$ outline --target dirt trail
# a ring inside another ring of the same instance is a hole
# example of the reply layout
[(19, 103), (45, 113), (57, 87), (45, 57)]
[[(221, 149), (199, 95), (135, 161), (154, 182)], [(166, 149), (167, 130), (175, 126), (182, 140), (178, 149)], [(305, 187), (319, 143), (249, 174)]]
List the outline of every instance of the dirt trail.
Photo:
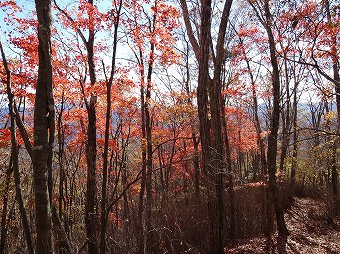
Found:
[(312, 199), (306, 198), (298, 198), (294, 200), (293, 207), (286, 212), (285, 216), (290, 233), (287, 239), (278, 238), (276, 234), (272, 239), (260, 238), (249, 239), (239, 243), (237, 247), (227, 249), (225, 253), (234, 253), (243, 254), (252, 253), (256, 254), (265, 253), (279, 253), (324, 254), (340, 254), (340, 218), (331, 220), (327, 215), (325, 205)]

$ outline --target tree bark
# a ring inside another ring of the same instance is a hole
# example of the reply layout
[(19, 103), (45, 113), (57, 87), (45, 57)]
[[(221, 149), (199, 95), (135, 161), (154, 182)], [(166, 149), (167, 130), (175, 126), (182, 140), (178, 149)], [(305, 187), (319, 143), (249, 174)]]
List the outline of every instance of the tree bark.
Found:
[[(141, 117), (142, 123), (141, 127), (142, 131), (142, 137), (141, 141), (142, 151), (141, 180), (140, 187), (139, 199), (138, 208), (138, 218), (139, 222), (138, 223), (139, 233), (137, 237), (138, 247), (139, 245), (139, 251), (140, 253), (144, 253), (144, 245), (145, 247), (144, 238), (144, 225), (143, 221), (144, 203), (145, 188), (146, 178), (146, 138), (145, 117), (145, 110), (144, 105), (145, 101), (144, 90), (144, 81), (142, 81), (141, 84), (140, 92), (141, 96)], [(144, 70), (141, 70), (141, 77), (144, 77)]]
[(39, 254), (53, 253), (51, 222), (50, 191), (48, 182), (49, 178), (49, 158), (53, 144), (49, 143), (54, 127), (54, 105), (52, 79), (51, 50), (51, 4), (49, 0), (35, 0), (36, 10), (38, 21), (38, 34), (39, 44), (38, 49), (39, 61), (38, 78), (36, 90), (35, 108), (34, 115), (34, 137), (33, 160), (33, 182), (35, 193), (36, 219), (36, 230), (37, 238), (36, 253)]
[[(333, 76), (335, 88), (336, 105), (337, 111), (337, 134), (340, 134), (340, 66), (338, 56), (338, 45), (337, 34), (331, 31), (331, 40), (332, 44), (331, 47)], [(339, 140), (337, 140), (335, 144), (333, 155), (334, 156), (333, 160), (331, 173), (332, 193), (333, 213), (337, 215), (340, 213), (340, 201), (339, 197), (338, 178), (337, 154), (337, 148), (339, 145)], [(330, 5), (329, 0), (324, 0), (325, 5), (327, 17), (329, 28), (334, 26), (330, 9)]]
[(151, 50), (147, 77), (147, 83), (145, 99), (145, 118), (146, 136), (147, 150), (146, 173), (146, 180), (145, 184), (146, 190), (146, 226), (147, 240), (146, 244), (148, 252), (146, 253), (155, 253), (155, 243), (153, 237), (154, 234), (151, 228), (151, 212), (153, 199), (152, 196), (152, 169), (153, 165), (152, 158), (152, 124), (150, 111), (151, 91), (151, 81), (153, 69), (154, 48), (156, 48), (152, 42), (151, 46)]
[[(235, 210), (236, 212), (235, 203), (235, 194), (234, 185), (233, 178), (234, 180), (233, 173), (234, 175), (232, 164), (231, 155), (231, 151), (229, 141), (228, 132), (226, 124), (226, 121), (225, 110), (223, 110), (225, 107), (225, 99), (221, 98), (222, 110), (222, 130), (224, 134), (225, 155), (226, 161), (227, 179), (228, 183), (229, 205), (230, 228), (230, 234), (229, 232), (230, 239), (234, 240), (235, 236), (236, 229), (236, 225)], [(222, 97), (222, 93), (221, 96)]]
[(287, 152), (289, 144), (290, 136), (289, 132), (291, 123), (290, 118), (290, 96), (289, 81), (288, 68), (286, 56), (286, 52), (284, 52), (284, 70), (285, 74), (286, 94), (286, 111), (282, 110), (282, 133), (283, 133), (281, 150), (280, 161), (280, 169), (279, 169), (281, 173), (284, 173), (284, 171), (285, 165), (284, 167), (285, 160), (287, 156)]
[[(226, 169), (225, 156), (225, 145), (222, 132), (223, 110), (221, 100), (221, 74), (224, 55), (224, 46), (226, 29), (232, 2), (231, 0), (225, 2), (218, 32), (216, 47), (216, 58), (213, 52), (209, 50), (212, 48), (211, 39), (212, 0), (201, 0), (199, 44), (194, 36), (189, 17), (186, 0), (181, 0), (181, 5), (189, 39), (194, 51), (199, 64), (199, 68), (197, 94), (197, 100), (199, 119), (199, 124), (202, 153), (202, 166), (203, 172), (207, 186), (210, 236), (210, 244), (209, 249), (210, 253), (224, 253), (224, 213), (223, 190), (223, 180)], [(213, 55), (214, 76), (212, 80), (209, 75), (209, 54)], [(210, 115), (211, 119), (209, 119), (209, 104), (210, 106)], [(232, 188), (232, 181), (229, 186)]]
[[(108, 162), (109, 140), (110, 129), (111, 115), (111, 92), (113, 80), (115, 72), (116, 62), (116, 54), (118, 42), (118, 33), (119, 21), (120, 13), (123, 1), (119, 1), (119, 6), (116, 6), (116, 11), (117, 19), (114, 25), (114, 33), (113, 50), (111, 62), (111, 72), (108, 80), (105, 74), (106, 80), (106, 90), (107, 88), (106, 94), (107, 98), (106, 102), (105, 131), (105, 136), (103, 156), (103, 172), (102, 189), (101, 212), (101, 221), (100, 242), (100, 254), (106, 254), (106, 232), (107, 226), (106, 213), (107, 186), (108, 176)], [(104, 72), (106, 68), (103, 66)]]
[[(88, 119), (87, 132), (86, 149), (85, 147), (87, 166), (87, 187), (86, 192), (85, 215), (85, 223), (87, 239), (88, 251), (89, 254), (98, 254), (97, 231), (97, 217), (98, 219), (97, 210), (97, 186), (96, 163), (97, 156), (96, 123), (96, 106), (97, 96), (93, 91), (90, 96), (90, 100), (87, 104), (87, 111)], [(87, 54), (87, 62), (89, 70), (90, 81), (90, 85), (94, 86), (96, 82), (96, 77), (94, 59), (94, 42), (95, 38), (94, 25), (94, 19), (92, 9), (89, 9), (88, 13), (89, 21), (89, 32), (86, 44)], [(88, 4), (92, 6), (93, 4), (93, 0), (89, 0)]]
[(8, 201), (9, 197), (9, 190), (11, 179), (11, 175), (13, 171), (12, 163), (12, 159), (11, 157), (9, 167), (6, 172), (5, 189), (4, 193), (1, 219), (1, 226), (0, 245), (0, 254), (2, 254), (6, 253), (6, 249), (7, 231), (8, 230), (7, 219)]
[[(152, 80), (154, 57), (155, 43), (151, 37), (150, 46), (150, 54), (148, 60), (146, 79), (145, 83), (145, 73), (144, 69), (143, 52), (141, 48), (139, 51), (139, 59), (137, 59), (140, 65), (140, 76), (141, 86), (140, 90), (141, 94), (141, 109), (142, 131), (142, 172), (141, 187), (139, 199), (138, 215), (140, 232), (143, 234), (143, 240), (138, 237), (139, 253), (156, 253), (156, 247), (153, 237), (154, 233), (151, 228), (151, 218), (153, 197), (152, 196), (152, 170), (153, 166), (152, 135), (151, 103)], [(152, 16), (152, 20), (149, 25), (150, 32), (154, 33), (156, 24), (157, 12), (156, 10)], [(145, 229), (143, 223), (143, 213), (145, 210)], [(157, 11), (157, 1), (154, 1), (154, 7)], [(146, 193), (146, 199), (144, 203), (144, 193)]]
[[(198, 148), (199, 142), (199, 138), (196, 137), (196, 130), (195, 125), (192, 121), (192, 133), (191, 133), (194, 149), (193, 165), (194, 167), (194, 186), (196, 197), (198, 197), (200, 192), (200, 171), (199, 160), (200, 162)], [(187, 103), (192, 106), (192, 99), (190, 96), (191, 90), (190, 92), (190, 87), (189, 56), (189, 42), (186, 41), (186, 45), (185, 64), (186, 78), (184, 84), (185, 82), (185, 90), (188, 97), (187, 99)]]
[(295, 83), (294, 87), (293, 104), (293, 130), (293, 149), (292, 156), (293, 162), (292, 160), (291, 177), (291, 185), (290, 190), (292, 194), (294, 193), (296, 176), (296, 172), (298, 168), (297, 158), (298, 154), (298, 139), (297, 120), (297, 112), (298, 108), (297, 93), (298, 84), (296, 80)]
[(58, 115), (57, 125), (58, 145), (58, 153), (59, 173), (59, 195), (58, 199), (59, 211), (59, 216), (62, 221), (63, 216), (64, 198), (64, 184), (65, 180), (64, 161), (63, 162), (64, 156), (64, 132), (62, 123), (62, 119), (64, 108), (64, 92), (63, 92), (61, 100), (60, 112)]
[(272, 16), (270, 12), (269, 5), (269, 0), (264, 0), (264, 10), (266, 19), (265, 26), (266, 31), (268, 36), (269, 47), (270, 53), (270, 59), (272, 67), (272, 82), (273, 104), (273, 110), (271, 115), (270, 128), (270, 132), (268, 136), (267, 163), (269, 177), (268, 186), (270, 191), (272, 203), (274, 207), (276, 218), (277, 225), (279, 234), (284, 235), (288, 235), (289, 233), (285, 223), (284, 217), (284, 213), (282, 205), (280, 201), (279, 194), (279, 190), (277, 185), (276, 174), (277, 141), (278, 135), (279, 124), (280, 116), (280, 83), (278, 62), (276, 54), (275, 43), (274, 36), (271, 29), (272, 23)]

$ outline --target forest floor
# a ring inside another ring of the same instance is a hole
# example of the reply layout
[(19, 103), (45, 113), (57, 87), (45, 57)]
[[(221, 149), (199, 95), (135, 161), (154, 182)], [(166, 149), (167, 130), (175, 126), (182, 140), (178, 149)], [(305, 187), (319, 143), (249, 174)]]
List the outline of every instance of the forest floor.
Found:
[(293, 206), (285, 213), (285, 217), (290, 234), (286, 239), (283, 239), (276, 234), (270, 239), (264, 238), (257, 238), (249, 239), (238, 242), (236, 246), (227, 249), (225, 253), (240, 254), (280, 253), (285, 253), (332, 254), (340, 253), (340, 218), (330, 219), (326, 214), (326, 206), (322, 203), (309, 198), (295, 198)]

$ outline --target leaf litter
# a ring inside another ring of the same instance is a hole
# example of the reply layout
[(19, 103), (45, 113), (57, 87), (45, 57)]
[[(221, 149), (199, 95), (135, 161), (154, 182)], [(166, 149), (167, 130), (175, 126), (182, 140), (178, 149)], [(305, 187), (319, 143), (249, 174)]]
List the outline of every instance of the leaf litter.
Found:
[(290, 234), (288, 237), (281, 237), (276, 233), (269, 238), (261, 237), (237, 241), (237, 243), (225, 249), (225, 253), (238, 254), (258, 254), (262, 253), (297, 254), (340, 254), (340, 217), (332, 218), (327, 211), (326, 204), (320, 201), (309, 198), (295, 198), (292, 207), (285, 212), (285, 218)]

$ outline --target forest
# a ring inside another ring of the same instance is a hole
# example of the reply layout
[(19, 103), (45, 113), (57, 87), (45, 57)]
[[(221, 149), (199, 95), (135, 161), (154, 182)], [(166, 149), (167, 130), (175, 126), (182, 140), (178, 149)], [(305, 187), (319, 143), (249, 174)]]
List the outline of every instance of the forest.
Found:
[(26, 253), (31, 254), (102, 254), (109, 253), (126, 254), (191, 253), (195, 254), (252, 253), (340, 253), (340, 198), (339, 194), (340, 158), (340, 3), (335, 0), (29, 0), (0, 0), (0, 254)]

